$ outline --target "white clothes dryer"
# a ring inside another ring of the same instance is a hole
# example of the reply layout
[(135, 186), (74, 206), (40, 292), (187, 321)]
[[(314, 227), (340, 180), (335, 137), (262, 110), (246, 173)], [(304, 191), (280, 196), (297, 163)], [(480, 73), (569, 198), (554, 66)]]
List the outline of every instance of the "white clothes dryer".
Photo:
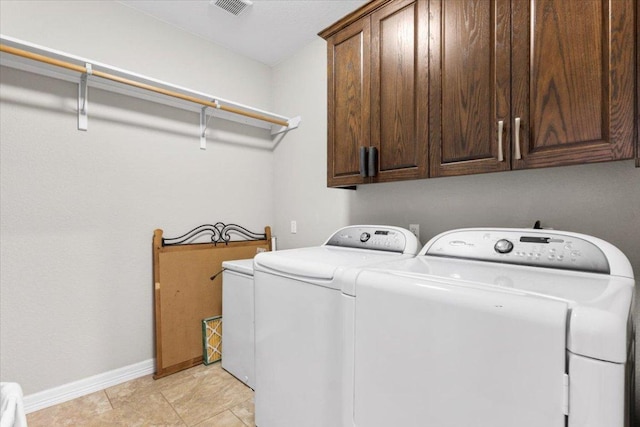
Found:
[(255, 418), (257, 427), (335, 427), (339, 425), (342, 411), (342, 343), (341, 286), (335, 279), (340, 269), (414, 257), (421, 247), (418, 239), (406, 229), (388, 226), (358, 225), (337, 230), (322, 246), (262, 253), (254, 258), (256, 366)]
[(628, 426), (634, 353), (633, 309), (634, 281), (631, 265), (622, 252), (609, 243), (590, 236), (553, 230), (509, 229), (459, 229), (440, 234), (428, 242), (417, 257), (357, 271), (343, 286), (343, 305), (347, 314), (345, 395), (351, 399), (345, 407), (344, 425), (363, 427), (414, 426), (461, 427), (619, 427)]
[(251, 388), (255, 389), (254, 301), (253, 258), (247, 259), (226, 261), (222, 263), (223, 270), (222, 277), (222, 333), (223, 339), (221, 364), (224, 369), (246, 384)]

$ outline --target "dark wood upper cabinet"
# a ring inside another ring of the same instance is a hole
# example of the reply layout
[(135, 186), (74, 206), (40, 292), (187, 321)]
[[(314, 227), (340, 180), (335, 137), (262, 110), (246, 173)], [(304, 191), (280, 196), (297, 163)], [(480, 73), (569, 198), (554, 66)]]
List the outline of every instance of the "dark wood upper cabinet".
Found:
[(327, 39), (328, 56), (328, 186), (350, 186), (365, 183), (427, 177), (428, 115), (427, 2), (412, 0), (398, 0), (390, 2), (381, 1), (370, 3), (372, 13), (355, 20), (346, 20), (344, 27), (327, 29), (321, 35)]
[(430, 70), (432, 74), (430, 93), (430, 177), (575, 164), (632, 158), (634, 134), (634, 0), (466, 0), (462, 1), (430, 0)]
[(512, 0), (512, 68), (512, 117), (520, 118), (519, 141), (521, 158), (513, 157), (513, 169), (564, 165), (633, 158), (635, 73), (634, 68), (634, 0)]
[(422, 178), (427, 177), (428, 118), (428, 43), (427, 26), (428, 14), (426, 1), (396, 0), (372, 13), (371, 18), (371, 143), (369, 149), (377, 149), (377, 154), (370, 165), (368, 172), (374, 182)]
[(431, 0), (429, 4), (430, 10), (430, 26), (429, 67), (431, 75), (430, 86), (430, 173), (431, 177), (509, 170), (510, 166), (509, 124), (510, 120), (510, 0), (467, 0), (463, 1)]
[(353, 23), (344, 29), (327, 39), (328, 57), (328, 135), (327, 170), (327, 186), (350, 186), (370, 181), (367, 177), (361, 175), (360, 164), (360, 148), (369, 145), (370, 137), (370, 56), (369, 52), (370, 36), (370, 23), (368, 19), (363, 19)]
[(328, 118), (328, 186), (349, 186), (363, 183), (490, 172), (627, 159), (634, 158), (634, 140), (640, 139), (637, 108), (640, 112), (640, 94), (636, 61), (640, 63), (637, 47), (637, 0), (374, 0), (320, 33), (328, 42), (329, 81)]

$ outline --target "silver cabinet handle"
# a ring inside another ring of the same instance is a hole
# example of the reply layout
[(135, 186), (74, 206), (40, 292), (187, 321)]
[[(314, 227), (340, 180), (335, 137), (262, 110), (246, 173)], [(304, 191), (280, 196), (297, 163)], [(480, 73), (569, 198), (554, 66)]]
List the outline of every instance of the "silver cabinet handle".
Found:
[(520, 142), (520, 126), (521, 120), (518, 116), (515, 120), (515, 159), (519, 160), (521, 159)]
[(503, 150), (503, 144), (502, 140), (503, 136), (503, 131), (504, 123), (501, 119), (499, 122), (498, 120), (498, 161), (500, 162), (504, 161)]

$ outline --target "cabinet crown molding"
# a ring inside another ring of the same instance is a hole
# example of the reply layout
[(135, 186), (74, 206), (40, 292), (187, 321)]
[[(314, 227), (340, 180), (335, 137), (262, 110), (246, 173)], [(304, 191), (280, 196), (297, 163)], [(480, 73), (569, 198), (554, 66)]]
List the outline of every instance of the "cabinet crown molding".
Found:
[(372, 13), (372, 12), (388, 3), (392, 2), (394, 0), (373, 0), (357, 9), (330, 26), (318, 33), (318, 35), (324, 39), (327, 39), (342, 29), (365, 16)]

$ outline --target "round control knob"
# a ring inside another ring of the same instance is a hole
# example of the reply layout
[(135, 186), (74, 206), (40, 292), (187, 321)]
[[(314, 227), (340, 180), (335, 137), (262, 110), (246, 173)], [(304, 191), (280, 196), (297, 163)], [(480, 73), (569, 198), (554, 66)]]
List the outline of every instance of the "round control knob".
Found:
[(365, 242), (369, 240), (371, 236), (370, 233), (366, 232), (363, 232), (360, 236), (360, 240), (361, 242)]
[(512, 251), (514, 246), (513, 247), (513, 243), (508, 240), (504, 239), (500, 239), (502, 240), (497, 241), (494, 247), (495, 251), (502, 254), (508, 253)]

